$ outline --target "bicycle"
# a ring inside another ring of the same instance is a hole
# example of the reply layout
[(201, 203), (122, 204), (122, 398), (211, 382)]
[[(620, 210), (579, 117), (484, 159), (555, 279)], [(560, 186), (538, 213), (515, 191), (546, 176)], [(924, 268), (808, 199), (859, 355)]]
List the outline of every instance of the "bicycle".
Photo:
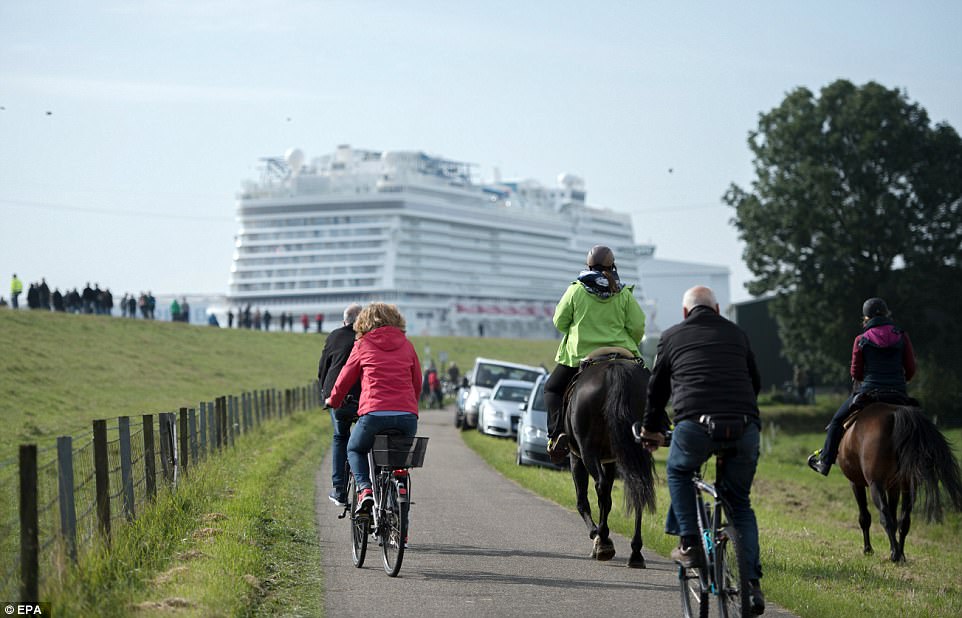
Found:
[[(705, 481), (700, 472), (695, 472), (693, 480), (695, 489), (696, 509), (702, 553), (700, 557), (701, 566), (688, 568), (678, 565), (678, 573), (683, 611), (686, 618), (707, 618), (709, 610), (709, 596), (716, 596), (720, 617), (725, 618), (755, 615), (752, 609), (747, 564), (744, 557), (737, 531), (732, 523), (728, 503), (714, 485)], [(724, 464), (723, 453), (716, 453), (716, 475)]]
[[(752, 609), (750, 584), (747, 576), (748, 566), (743, 553), (737, 531), (732, 523), (730, 506), (714, 485), (704, 480), (702, 471), (695, 471), (693, 478), (701, 552), (698, 559), (699, 565), (688, 569), (678, 563), (678, 575), (682, 607), (685, 618), (709, 618), (710, 597), (714, 596), (717, 601), (720, 618), (748, 617), (756, 615)], [(716, 462), (716, 478), (720, 477), (725, 450), (715, 452)], [(636, 440), (641, 443), (640, 424), (636, 424), (633, 430)], [(671, 431), (666, 431), (664, 446), (669, 446), (671, 439)], [(706, 470), (711, 458), (702, 467)]]
[(348, 481), (347, 492), (350, 499), (339, 518), (351, 517), (352, 562), (356, 568), (361, 568), (365, 560), (369, 536), (376, 536), (381, 547), (384, 571), (393, 578), (399, 573), (407, 543), (411, 489), (410, 468), (422, 466), (428, 438), (386, 434), (378, 434), (368, 458), (371, 474), (374, 505), (370, 512), (357, 513), (358, 500), (356, 482), (348, 464), (346, 468)]

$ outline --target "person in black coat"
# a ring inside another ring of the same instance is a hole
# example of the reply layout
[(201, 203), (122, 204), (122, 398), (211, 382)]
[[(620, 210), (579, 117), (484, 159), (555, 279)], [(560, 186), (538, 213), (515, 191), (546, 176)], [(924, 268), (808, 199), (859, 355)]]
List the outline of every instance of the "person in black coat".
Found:
[[(334, 431), (332, 442), (332, 488), (328, 498), (338, 506), (346, 506), (348, 497), (346, 490), (347, 479), (345, 473), (347, 458), (347, 445), (350, 434), (351, 423), (356, 419), (361, 386), (359, 380), (351, 389), (340, 407), (330, 409)], [(322, 389), (321, 398), (323, 402), (329, 397), (340, 372), (351, 353), (355, 340), (354, 322), (362, 309), (361, 305), (355, 303), (345, 309), (343, 315), (343, 325), (330, 333), (327, 338), (318, 364), (318, 379)]]
[(719, 484), (731, 509), (732, 523), (738, 532), (745, 559), (753, 611), (761, 615), (765, 604), (759, 581), (762, 576), (757, 521), (749, 499), (759, 457), (760, 425), (757, 395), (760, 389), (760, 377), (748, 337), (740, 327), (720, 315), (717, 301), (711, 288), (697, 286), (687, 290), (683, 298), (683, 321), (662, 333), (648, 388), (648, 403), (642, 422), (642, 438), (651, 450), (664, 443), (664, 432), (670, 423), (665, 410), (670, 396), (674, 415), (674, 427), (666, 466), (667, 482), (671, 498), (666, 532), (681, 536), (679, 545), (670, 556), (683, 567), (690, 568), (698, 562), (699, 539), (692, 475), (715, 453), (724, 452), (724, 467), (719, 467)]

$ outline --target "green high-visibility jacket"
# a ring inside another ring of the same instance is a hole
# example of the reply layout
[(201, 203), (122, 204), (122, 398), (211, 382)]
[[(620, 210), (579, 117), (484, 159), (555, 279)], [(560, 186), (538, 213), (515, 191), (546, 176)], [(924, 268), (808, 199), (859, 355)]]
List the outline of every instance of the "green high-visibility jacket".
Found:
[(14, 277), (11, 282), (11, 294), (14, 295), (22, 293), (23, 288), (21, 280), (18, 278)]
[(580, 360), (599, 347), (618, 346), (638, 354), (638, 347), (645, 331), (645, 315), (632, 293), (634, 286), (625, 286), (616, 294), (608, 298), (601, 298), (588, 292), (580, 282), (572, 282), (557, 305), (553, 320), (555, 326), (564, 336), (555, 358), (556, 362), (571, 367), (577, 367)]

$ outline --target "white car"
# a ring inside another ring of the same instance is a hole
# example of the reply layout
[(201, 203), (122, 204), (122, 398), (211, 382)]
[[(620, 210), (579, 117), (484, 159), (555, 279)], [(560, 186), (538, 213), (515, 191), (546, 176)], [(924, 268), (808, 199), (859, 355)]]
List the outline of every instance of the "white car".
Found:
[(478, 427), (480, 408), (481, 402), (490, 397), (493, 388), (498, 381), (503, 379), (520, 380), (534, 382), (540, 376), (547, 373), (544, 368), (485, 358), (477, 357), (473, 368), (467, 376), (469, 386), (462, 403), (456, 411), (455, 425), (463, 429)]
[(502, 379), (495, 384), (490, 397), (481, 401), (479, 408), (478, 429), (483, 433), (490, 435), (506, 437), (512, 437), (516, 435), (521, 413), (519, 405), (526, 401), (534, 386), (533, 382), (518, 380)]

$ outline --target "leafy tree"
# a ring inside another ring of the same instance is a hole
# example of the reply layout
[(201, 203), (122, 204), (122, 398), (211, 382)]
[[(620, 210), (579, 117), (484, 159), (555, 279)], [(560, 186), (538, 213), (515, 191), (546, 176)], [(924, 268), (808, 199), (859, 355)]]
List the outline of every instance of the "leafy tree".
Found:
[(732, 184), (722, 199), (735, 209), (734, 223), (746, 245), (744, 257), (755, 278), (747, 287), (753, 295), (774, 293), (773, 307), (787, 359), (828, 379), (843, 380), (847, 374), (852, 339), (859, 332), (861, 301), (872, 296), (885, 297), (897, 320), (910, 333), (921, 362), (920, 371), (925, 392), (913, 391), (932, 410), (962, 419), (958, 392), (939, 392), (962, 385), (962, 192), (962, 139), (948, 123), (931, 124), (926, 111), (903, 92), (871, 82), (859, 87), (840, 79), (823, 88), (818, 97), (804, 87), (790, 92), (778, 107), (760, 115), (758, 127), (749, 134), (748, 144), (754, 155), (755, 176), (750, 192)]

